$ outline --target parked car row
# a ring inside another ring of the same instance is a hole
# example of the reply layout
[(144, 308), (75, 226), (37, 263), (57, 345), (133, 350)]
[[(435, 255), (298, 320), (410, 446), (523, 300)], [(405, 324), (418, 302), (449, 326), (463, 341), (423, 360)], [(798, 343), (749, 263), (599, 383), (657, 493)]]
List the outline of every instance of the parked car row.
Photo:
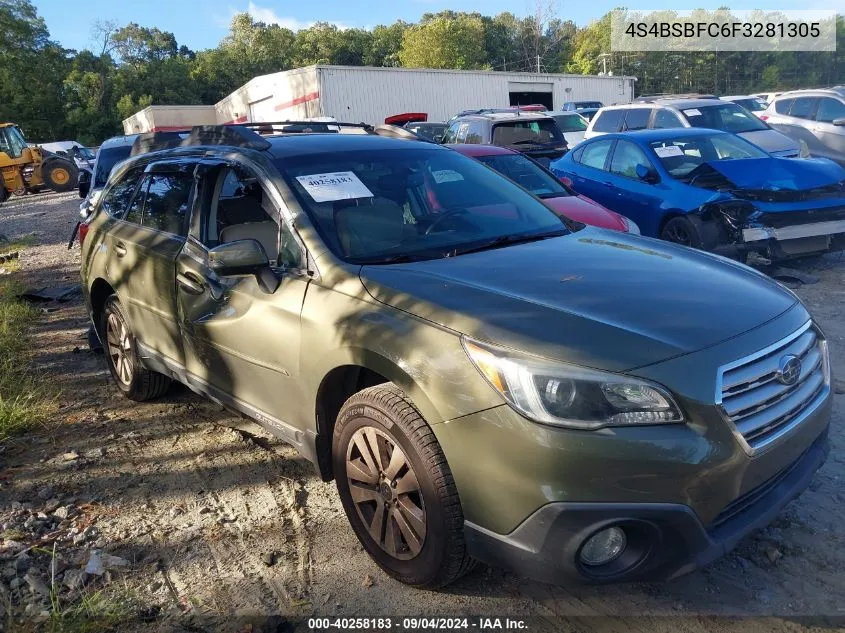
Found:
[[(360, 134), (294, 132), (264, 123), (264, 136), (242, 126), (198, 127), (178, 141), (141, 137), (123, 141), (138, 150), (112, 170), (82, 229), (81, 276), (84, 299), (116, 388), (138, 402), (164, 396), (172, 380), (244, 414), (296, 447), (326, 481), (334, 480), (347, 517), (362, 546), (387, 574), (416, 587), (439, 587), (454, 581), (480, 560), (547, 581), (609, 582), (674, 578), (722, 556), (744, 536), (770, 522), (805, 487), (827, 456), (832, 397), (829, 354), (824, 334), (794, 294), (751, 268), (684, 246), (581, 225), (559, 215), (590, 205), (520, 152), (471, 144), (443, 147), (388, 128), (368, 127)], [(804, 168), (820, 184), (833, 163), (774, 158), (740, 137), (719, 131), (680, 128), (611, 134), (586, 140), (552, 165), (572, 167), (569, 177), (625, 178), (596, 194), (643, 188), (643, 233), (655, 234), (645, 187), (663, 187), (657, 195), (701, 200), (701, 223), (716, 217), (745, 234), (746, 203), (772, 205), (802, 193), (767, 186), (767, 182), (788, 183)], [(555, 135), (527, 117), (508, 140), (552, 141)], [(482, 140), (497, 139), (502, 118), (482, 118)]]

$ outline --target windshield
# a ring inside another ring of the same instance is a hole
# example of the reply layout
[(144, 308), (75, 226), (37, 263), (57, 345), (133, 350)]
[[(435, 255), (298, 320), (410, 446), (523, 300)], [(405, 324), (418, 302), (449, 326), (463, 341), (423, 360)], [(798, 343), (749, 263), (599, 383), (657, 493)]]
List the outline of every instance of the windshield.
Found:
[(560, 197), (571, 195), (559, 180), (536, 164), (530, 159), (520, 154), (478, 156), (477, 159), (534, 194), (542, 198)]
[(414, 124), (407, 126), (408, 130), (421, 137), (430, 140), (439, 140), (443, 135), (446, 130), (446, 124), (430, 123), (424, 123), (422, 124)]
[(131, 145), (123, 145), (110, 148), (102, 149), (98, 152), (96, 166), (96, 171), (92, 189), (100, 188), (104, 187), (113, 168), (117, 163), (122, 161), (129, 157), (132, 149)]
[(563, 132), (579, 132), (586, 131), (587, 127), (587, 123), (584, 118), (576, 114), (571, 115), (556, 115), (553, 117), (559, 128)]
[(492, 144), (499, 146), (510, 146), (564, 144), (565, 140), (553, 118), (541, 119), (513, 120), (495, 124), (493, 128)]
[(682, 108), (681, 110), (689, 122), (694, 127), (716, 129), (736, 134), (746, 132), (769, 129), (762, 121), (743, 108), (733, 103), (724, 103), (726, 104), (702, 106), (695, 108)]
[(669, 174), (674, 178), (684, 180), (688, 174), (701, 165), (710, 161), (729, 160), (737, 160), (751, 158), (764, 158), (769, 155), (749, 142), (741, 138), (727, 134), (712, 134), (714, 135), (680, 137), (651, 142), (651, 147)]
[(0, 152), (4, 152), (11, 158), (19, 158), (22, 154), (23, 150), (27, 148), (27, 144), (23, 136), (18, 128), (12, 125), (0, 128)]
[(87, 147), (76, 146), (71, 149), (71, 153), (76, 156), (82, 159), (89, 160), (93, 160), (95, 157), (94, 153)]
[(389, 263), (409, 259), (429, 259), (451, 256), (494, 240), (563, 233), (567, 231), (563, 221), (534, 197), (479, 163), (456, 152), (429, 146), (425, 148), (338, 152), (298, 157), (293, 166), (290, 161), (279, 160), (275, 164), (331, 250), (346, 261), (363, 264)]

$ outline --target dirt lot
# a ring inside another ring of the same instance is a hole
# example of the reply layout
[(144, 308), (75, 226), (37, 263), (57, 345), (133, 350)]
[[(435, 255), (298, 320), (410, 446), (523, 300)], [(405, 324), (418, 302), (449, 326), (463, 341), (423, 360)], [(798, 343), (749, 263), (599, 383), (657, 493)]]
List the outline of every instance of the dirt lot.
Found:
[[(138, 406), (120, 396), (110, 382), (103, 357), (87, 350), (85, 313), (79, 296), (70, 302), (43, 304), (44, 314), (34, 334), (36, 367), (60, 392), (56, 422), (4, 447), (0, 456), (0, 523), (7, 532), (0, 550), (0, 597), (7, 608), (28, 609), (25, 621), (34, 622), (51, 608), (38, 579), (49, 585), (48, 570), (55, 542), (56, 581), (66, 602), (107, 583), (151, 608), (121, 630), (240, 631), (245, 617), (282, 615), (262, 630), (290, 630), (293, 620), (314, 615), (366, 616), (416, 614), (530, 616), (532, 630), (625, 631), (800, 630), (809, 625), (829, 629), (845, 622), (845, 419), (845, 395), (836, 394), (830, 458), (809, 489), (767, 529), (745, 540), (735, 552), (704, 570), (670, 583), (599, 587), (553, 587), (482, 566), (443, 592), (421, 592), (398, 584), (379, 571), (362, 550), (349, 528), (333, 485), (324, 483), (291, 448), (178, 387), (163, 400)], [(10, 238), (34, 233), (38, 244), (22, 252), (20, 278), (31, 287), (67, 285), (78, 281), (79, 247), (67, 251), (66, 242), (77, 217), (77, 197), (50, 193), (0, 207), (0, 232)], [(795, 289), (828, 333), (835, 375), (845, 376), (845, 258), (835, 255), (801, 265), (821, 281)], [(83, 577), (78, 570), (100, 549), (106, 574)], [(777, 616), (773, 619), (736, 622), (711, 616)], [(18, 552), (39, 537), (40, 549)], [(241, 423), (245, 432), (228, 428)]]

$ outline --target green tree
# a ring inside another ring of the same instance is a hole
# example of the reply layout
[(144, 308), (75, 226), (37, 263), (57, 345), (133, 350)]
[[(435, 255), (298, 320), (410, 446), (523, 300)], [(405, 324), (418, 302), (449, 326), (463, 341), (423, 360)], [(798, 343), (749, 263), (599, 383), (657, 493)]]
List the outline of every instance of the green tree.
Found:
[(484, 24), (478, 16), (460, 14), (453, 17), (440, 16), (405, 30), (399, 55), (402, 66), (447, 69), (473, 69), (482, 68), (486, 61), (484, 46)]

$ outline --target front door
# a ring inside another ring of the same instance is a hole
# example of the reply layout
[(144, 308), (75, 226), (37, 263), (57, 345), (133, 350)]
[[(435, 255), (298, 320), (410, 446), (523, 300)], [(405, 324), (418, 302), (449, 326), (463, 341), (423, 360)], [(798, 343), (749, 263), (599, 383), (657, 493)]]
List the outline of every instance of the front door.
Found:
[(185, 242), (188, 214), (192, 203), (195, 161), (173, 161), (153, 164), (147, 167), (128, 209), (117, 221), (108, 236), (106, 245), (113, 253), (109, 266), (109, 277), (126, 310), (131, 329), (142, 346), (141, 352), (142, 358), (149, 351), (177, 363), (183, 363), (183, 351), (177, 319), (177, 308), (175, 298), (175, 261)]
[[(294, 444), (301, 443), (300, 433), (291, 422), (291, 403), (301, 400), (297, 388), (300, 366), (300, 314), (309, 280), (302, 270), (304, 253), (268, 193), (268, 186), (256, 174), (243, 167), (227, 165), (209, 169), (200, 179), (201, 223), (191, 229), (191, 236), (175, 264), (180, 328), (184, 343), (186, 378), (191, 384), (215, 398), (246, 413)], [(208, 252), (218, 244), (252, 238), (262, 244), (280, 284), (272, 293), (253, 276), (219, 277), (208, 265)]]

